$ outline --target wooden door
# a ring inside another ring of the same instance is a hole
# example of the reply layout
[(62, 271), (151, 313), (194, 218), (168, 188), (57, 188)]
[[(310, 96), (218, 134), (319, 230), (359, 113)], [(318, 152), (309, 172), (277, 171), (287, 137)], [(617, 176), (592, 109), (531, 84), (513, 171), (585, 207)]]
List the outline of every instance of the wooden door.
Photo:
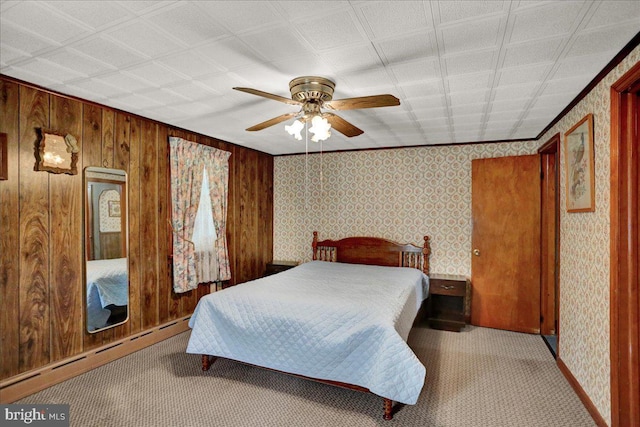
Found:
[(540, 329), (540, 159), (538, 155), (508, 157), (472, 160), (472, 300), (471, 321), (473, 325), (530, 333), (539, 333)]

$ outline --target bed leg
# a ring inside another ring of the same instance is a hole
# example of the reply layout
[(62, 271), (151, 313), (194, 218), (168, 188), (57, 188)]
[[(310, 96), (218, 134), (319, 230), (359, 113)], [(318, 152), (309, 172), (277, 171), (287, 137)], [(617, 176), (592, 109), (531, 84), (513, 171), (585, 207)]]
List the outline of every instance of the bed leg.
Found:
[(392, 400), (386, 398), (382, 398), (384, 399), (383, 403), (384, 407), (384, 413), (383, 418), (386, 420), (390, 420), (393, 418), (392, 409), (393, 404)]
[(203, 354), (202, 357), (202, 370), (204, 371), (208, 371), (210, 367), (210, 360), (209, 355)]

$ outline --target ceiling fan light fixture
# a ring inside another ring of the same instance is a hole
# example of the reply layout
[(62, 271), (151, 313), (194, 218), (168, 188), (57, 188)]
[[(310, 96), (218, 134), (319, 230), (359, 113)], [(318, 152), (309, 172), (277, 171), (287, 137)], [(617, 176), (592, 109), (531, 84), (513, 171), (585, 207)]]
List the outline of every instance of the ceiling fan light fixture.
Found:
[(291, 125), (285, 125), (285, 130), (297, 140), (302, 140), (301, 131), (304, 127), (303, 123), (299, 120), (295, 120)]
[(315, 142), (327, 140), (331, 135), (330, 130), (332, 125), (328, 123), (327, 119), (317, 115), (311, 119), (312, 127), (308, 129), (313, 135), (311, 140)]

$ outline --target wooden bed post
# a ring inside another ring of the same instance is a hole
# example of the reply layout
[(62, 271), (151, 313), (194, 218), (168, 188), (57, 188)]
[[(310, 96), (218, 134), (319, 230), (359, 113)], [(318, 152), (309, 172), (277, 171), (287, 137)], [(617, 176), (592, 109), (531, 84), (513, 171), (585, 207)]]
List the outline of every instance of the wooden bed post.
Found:
[(382, 398), (384, 399), (383, 403), (384, 407), (384, 412), (383, 419), (387, 420), (391, 420), (393, 416), (392, 411), (392, 400), (391, 400), (387, 398)]
[(312, 260), (317, 260), (317, 252), (318, 236), (318, 232), (316, 231), (313, 232), (312, 251)]
[(204, 371), (208, 371), (210, 367), (210, 360), (209, 355), (203, 354), (202, 357), (202, 370)]
[(429, 259), (431, 251), (430, 242), (430, 237), (428, 236), (424, 236), (424, 243), (422, 253), (423, 251), (423, 272), (428, 275), (429, 275), (430, 271), (430, 266)]

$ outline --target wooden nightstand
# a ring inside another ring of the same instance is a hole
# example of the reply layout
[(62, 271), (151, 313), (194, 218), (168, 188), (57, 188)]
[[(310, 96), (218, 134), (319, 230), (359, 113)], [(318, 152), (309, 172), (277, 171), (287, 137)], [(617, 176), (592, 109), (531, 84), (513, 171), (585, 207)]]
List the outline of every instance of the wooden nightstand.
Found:
[(272, 261), (271, 263), (267, 263), (265, 272), (264, 276), (268, 276), (274, 274), (285, 271), (298, 265), (299, 263), (296, 261)]
[(427, 316), (429, 326), (435, 329), (439, 329), (459, 332), (470, 321), (471, 305), (471, 283), (468, 277), (455, 275), (433, 274), (429, 276), (430, 278), (430, 295), (428, 301)]

